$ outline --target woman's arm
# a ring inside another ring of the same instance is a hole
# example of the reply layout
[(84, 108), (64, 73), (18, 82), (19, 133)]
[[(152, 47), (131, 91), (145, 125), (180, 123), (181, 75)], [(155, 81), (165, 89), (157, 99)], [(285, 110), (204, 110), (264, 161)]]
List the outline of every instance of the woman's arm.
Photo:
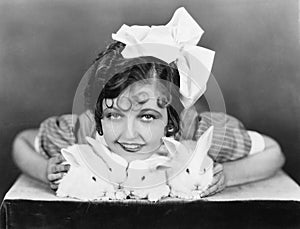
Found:
[(63, 156), (59, 154), (55, 155), (48, 159), (43, 156), (34, 150), (34, 140), (39, 130), (26, 130), (17, 135), (13, 144), (13, 159), (15, 163), (22, 172), (28, 175), (45, 183), (48, 183), (52, 189), (56, 190), (58, 186), (57, 181), (62, 178), (64, 173), (68, 171), (69, 165), (65, 164), (61, 164), (64, 160)]
[(44, 182), (48, 184), (47, 173), (47, 168), (48, 160), (40, 154), (35, 151), (34, 146), (34, 140), (38, 132), (37, 128), (30, 130), (26, 130), (17, 135), (13, 143), (13, 159), (15, 163), (22, 172), (34, 178)]
[(282, 154), (281, 149), (277, 142), (271, 138), (263, 135), (265, 143), (265, 149), (262, 151), (252, 155), (248, 155), (248, 156), (238, 160), (227, 162), (221, 163), (223, 164), (216, 163), (214, 167), (214, 178), (212, 183), (209, 188), (202, 193), (201, 196), (202, 197), (213, 195), (221, 191), (226, 187), (243, 184), (260, 180), (270, 177), (276, 173), (283, 165), (285, 161), (284, 155)]
[(232, 186), (251, 182), (256, 181), (267, 178), (275, 174), (283, 165), (285, 161), (285, 158), (282, 152), (280, 147), (276, 141), (269, 137), (263, 135), (265, 142), (265, 149), (261, 152), (248, 156), (239, 160), (228, 162), (223, 163), (223, 171), (225, 176), (226, 182), (226, 186)]

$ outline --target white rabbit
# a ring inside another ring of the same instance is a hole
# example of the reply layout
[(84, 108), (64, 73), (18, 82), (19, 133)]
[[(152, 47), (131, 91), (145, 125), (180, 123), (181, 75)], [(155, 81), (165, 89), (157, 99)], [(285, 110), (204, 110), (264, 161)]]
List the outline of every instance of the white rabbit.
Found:
[(211, 145), (212, 138), (213, 132), (213, 127), (210, 127), (198, 140), (194, 151), (190, 150), (191, 146), (187, 145), (192, 143), (192, 141), (187, 141), (182, 143), (170, 138), (163, 138), (165, 145), (173, 156), (172, 160), (164, 164), (170, 167), (167, 171), (168, 179), (168, 183), (171, 189), (170, 197), (177, 197), (185, 199), (199, 199), (202, 191), (208, 188), (212, 181), (213, 177), (213, 162), (211, 158), (207, 156), (208, 151)]
[(96, 174), (100, 176), (104, 175), (103, 174), (107, 175), (107, 180), (112, 183), (118, 186), (122, 184), (125, 181), (127, 177), (127, 171), (128, 163), (125, 159), (118, 155), (112, 152), (101, 142), (92, 138), (88, 137), (86, 137), (86, 139), (88, 143), (91, 147), (97, 156), (101, 158), (104, 163), (105, 163), (104, 170), (102, 165), (98, 164), (98, 160), (94, 157), (92, 161), (90, 157), (85, 157), (87, 163), (92, 171)]
[(129, 165), (127, 172), (128, 175), (126, 180), (123, 184), (123, 188), (128, 193), (135, 198), (146, 198), (151, 201), (157, 201), (162, 198), (168, 196), (170, 192), (170, 188), (166, 183), (166, 170), (157, 169), (160, 165), (166, 163), (170, 158), (163, 156), (154, 155), (146, 160), (138, 160), (132, 161)]
[(64, 197), (70, 197), (77, 198), (83, 200), (111, 199), (115, 199), (115, 186), (105, 180), (105, 176), (108, 180), (108, 174), (105, 174), (105, 170), (106, 166), (104, 162), (98, 159), (97, 162), (103, 168), (102, 177), (96, 176), (86, 165), (82, 156), (84, 154), (88, 154), (93, 156), (94, 154), (90, 146), (86, 145), (74, 145), (62, 150), (62, 154), (66, 160), (66, 163), (70, 164), (70, 168), (68, 172), (62, 179), (59, 184), (58, 188), (56, 192), (57, 196)]

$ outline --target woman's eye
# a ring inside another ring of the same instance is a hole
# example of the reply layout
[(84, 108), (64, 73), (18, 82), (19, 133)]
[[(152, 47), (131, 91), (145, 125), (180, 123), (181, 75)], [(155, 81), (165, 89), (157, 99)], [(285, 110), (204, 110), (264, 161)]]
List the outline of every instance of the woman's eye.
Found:
[(149, 114), (145, 114), (141, 116), (141, 120), (147, 122), (151, 121), (157, 118), (153, 115)]
[(117, 113), (108, 113), (106, 116), (106, 118), (114, 120), (121, 119), (122, 117), (122, 115)]

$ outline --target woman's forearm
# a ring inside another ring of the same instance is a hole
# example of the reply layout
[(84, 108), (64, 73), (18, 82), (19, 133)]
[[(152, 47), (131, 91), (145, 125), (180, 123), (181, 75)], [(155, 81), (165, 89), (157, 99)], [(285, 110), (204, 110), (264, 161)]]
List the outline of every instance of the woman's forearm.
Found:
[(13, 159), (15, 163), (22, 172), (34, 178), (44, 182), (48, 184), (48, 179), (46, 178), (47, 164), (47, 159), (35, 151), (34, 146), (34, 139), (37, 133), (37, 130), (27, 130), (20, 133), (15, 139), (13, 145)]
[(226, 180), (226, 186), (232, 186), (251, 182), (267, 178), (273, 175), (284, 165), (285, 159), (281, 151), (281, 149), (277, 142), (270, 138), (264, 135), (265, 145), (265, 150), (263, 151), (239, 160), (230, 162), (223, 163), (224, 169), (224, 173)]

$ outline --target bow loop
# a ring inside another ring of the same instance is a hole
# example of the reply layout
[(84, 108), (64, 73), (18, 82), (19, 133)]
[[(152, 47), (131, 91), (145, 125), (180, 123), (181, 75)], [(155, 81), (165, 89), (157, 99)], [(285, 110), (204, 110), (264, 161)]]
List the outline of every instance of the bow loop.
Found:
[(112, 38), (115, 40), (119, 41), (127, 45), (132, 45), (139, 44), (141, 40), (143, 40), (147, 35), (150, 29), (150, 27), (148, 26), (131, 26), (131, 27), (125, 24), (123, 24), (116, 34), (112, 34)]
[(173, 29), (173, 36), (175, 40), (177, 40), (178, 43), (183, 44), (197, 45), (197, 44), (201, 38), (201, 37), (204, 32), (200, 26), (197, 23), (185, 9), (186, 8), (180, 7), (182, 8), (177, 9), (169, 23), (165, 26)]

